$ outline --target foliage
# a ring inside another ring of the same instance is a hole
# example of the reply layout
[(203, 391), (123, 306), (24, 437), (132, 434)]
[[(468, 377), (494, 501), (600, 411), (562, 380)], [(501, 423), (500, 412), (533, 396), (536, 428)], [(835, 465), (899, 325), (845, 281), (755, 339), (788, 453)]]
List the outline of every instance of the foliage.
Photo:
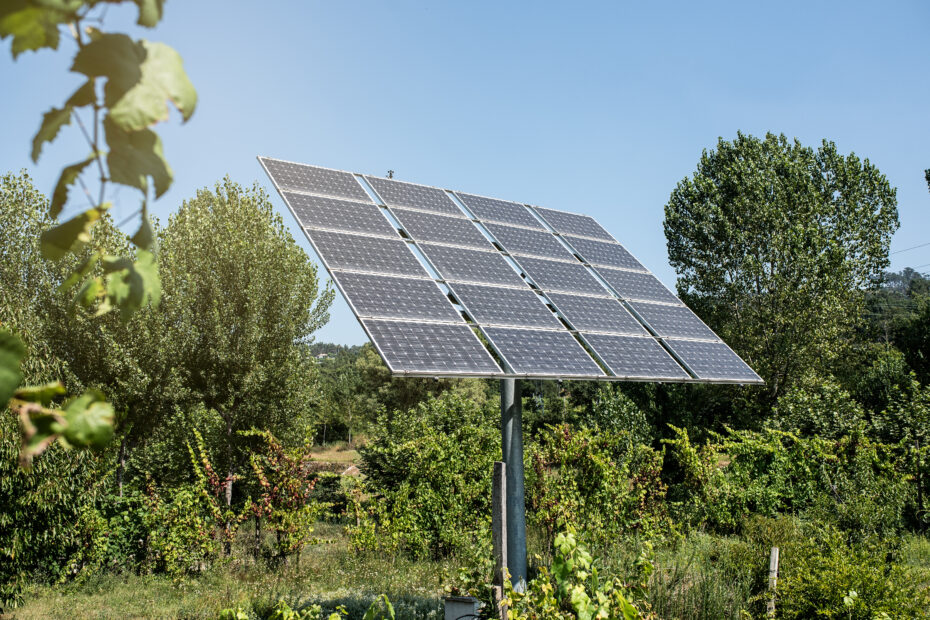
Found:
[(150, 491), (149, 509), (146, 515), (146, 527), (151, 532), (149, 544), (155, 568), (177, 579), (203, 571), (219, 555), (220, 547), (214, 533), (211, 507), (200, 490), (193, 487), (172, 488), (169, 498), (162, 498), (155, 490)]
[(282, 438), (310, 416), (308, 409), (315, 400), (312, 361), (302, 353), (298, 344), (309, 341), (314, 331), (326, 322), (333, 293), (331, 286), (321, 289), (316, 267), (293, 239), (279, 216), (275, 214), (267, 194), (257, 186), (248, 191), (227, 178), (212, 190), (201, 190), (171, 217), (161, 240), (161, 266), (165, 296), (161, 311), (171, 329), (166, 332), (164, 345), (192, 396), (224, 421), (222, 439), (215, 461), (227, 480), (226, 501), (232, 503), (232, 477), (247, 465), (248, 440), (235, 433), (258, 425)]
[(704, 152), (693, 176), (679, 182), (665, 208), (665, 231), (671, 263), (679, 275), (678, 292), (767, 382), (766, 404), (774, 403), (798, 378), (836, 358), (860, 313), (862, 290), (880, 282), (892, 234), (898, 226), (895, 191), (874, 165), (851, 154), (843, 157), (832, 142), (824, 141), (817, 150), (769, 133), (761, 139), (739, 133), (734, 141), (719, 140), (716, 149)]
[(526, 584), (525, 594), (514, 591), (509, 579), (505, 579), (505, 595), (504, 602), (508, 607), (507, 617), (511, 620), (546, 620), (567, 619), (590, 620), (595, 618), (607, 620), (637, 620), (647, 617), (628, 600), (629, 592), (619, 579), (611, 579), (600, 575), (593, 558), (584, 546), (578, 543), (573, 530), (569, 529), (556, 535), (554, 543), (554, 556), (551, 569), (542, 568), (539, 576)]
[(365, 484), (370, 496), (360, 526), (353, 529), (358, 544), (363, 547), (399, 548), (419, 556), (439, 557), (468, 549), (476, 539), (487, 539), (490, 516), (490, 466), (500, 453), (496, 416), (456, 393), (447, 392), (428, 400), (406, 413), (383, 414), (377, 421), (372, 442), (360, 449), (362, 460), (360, 468), (367, 477)]
[(781, 566), (777, 602), (778, 617), (787, 619), (826, 618), (847, 618), (867, 620), (878, 618), (909, 618), (926, 617), (930, 612), (930, 583), (926, 575), (919, 579), (916, 573), (894, 560), (894, 554), (887, 546), (867, 541), (858, 545), (851, 545), (846, 536), (830, 527), (819, 531), (813, 531), (786, 550)]
[(265, 524), (275, 535), (275, 552), (278, 557), (296, 556), (299, 560), (300, 554), (306, 545), (314, 543), (313, 526), (328, 506), (310, 499), (317, 480), (307, 472), (312, 459), (308, 445), (287, 451), (269, 431), (253, 431), (239, 434), (260, 438), (264, 444), (263, 454), (252, 453), (250, 462), (261, 489), (259, 496), (251, 506), (256, 521), (256, 532)]
[(804, 436), (817, 436), (827, 439), (836, 439), (851, 432), (862, 431), (866, 425), (866, 415), (862, 407), (834, 379), (811, 376), (806, 376), (784, 393), (777, 403), (773, 411), (776, 425), (786, 431), (795, 431)]
[(649, 447), (635, 442), (628, 432), (591, 431), (586, 429), (575, 429), (568, 425), (549, 426), (540, 433), (532, 449), (532, 473), (528, 480), (528, 501), (532, 523), (542, 526), (550, 542), (556, 532), (571, 526), (592, 542), (603, 545), (633, 536), (648, 538), (667, 532), (669, 525), (664, 503), (666, 488), (661, 479), (662, 455)]
[(21, 440), (15, 418), (5, 409), (0, 416), (0, 523), (0, 609), (12, 608), (22, 602), (21, 589), (35, 579), (56, 580), (64, 575), (73, 555), (83, 544), (83, 533), (76, 526), (92, 505), (104, 463), (101, 458), (91, 453), (64, 449), (61, 445), (53, 445), (34, 460), (31, 470), (20, 469), (17, 463)]
[(681, 480), (670, 487), (669, 494), (676, 517), (695, 527), (708, 527), (718, 532), (737, 532), (747, 517), (754, 514), (772, 517), (780, 513), (817, 517), (848, 531), (896, 534), (903, 527), (913, 506), (915, 491), (907, 460), (895, 447), (877, 443), (859, 434), (848, 435), (833, 441), (817, 438), (802, 438), (790, 433), (769, 429), (760, 432), (733, 431), (697, 447), (692, 445), (685, 430), (674, 428), (677, 438), (663, 441), (671, 448), (670, 455), (681, 469)]

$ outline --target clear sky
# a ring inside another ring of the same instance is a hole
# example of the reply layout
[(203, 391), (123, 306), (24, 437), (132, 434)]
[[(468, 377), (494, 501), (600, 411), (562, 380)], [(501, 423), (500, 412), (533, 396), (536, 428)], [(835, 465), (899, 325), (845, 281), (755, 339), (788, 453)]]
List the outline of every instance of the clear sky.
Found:
[[(263, 155), (376, 175), (393, 168), (397, 179), (592, 214), (668, 285), (675, 286), (662, 231), (663, 207), (676, 183), (693, 172), (702, 150), (741, 131), (759, 136), (770, 130), (815, 146), (824, 138), (875, 163), (898, 190), (901, 227), (892, 242), (892, 269), (930, 265), (930, 247), (900, 251), (930, 241), (930, 198), (922, 171), (930, 166), (930, 3), (924, 2), (536, 2), (282, 1), (268, 2), (171, 0), (161, 25), (152, 32), (132, 27), (133, 9), (110, 9), (105, 27), (168, 43), (180, 52), (200, 98), (195, 116), (183, 127), (175, 120), (159, 128), (176, 181), (154, 208), (163, 221), (184, 199), (228, 174), (242, 184), (262, 183), (301, 245), (313, 253), (254, 158)], [(33, 166), (27, 154), (42, 111), (61, 103), (81, 82), (67, 71), (74, 43), (57, 52), (26, 53), (13, 63), (6, 40), (0, 58), (3, 91), (0, 171), (30, 170), (41, 190), (50, 193), (61, 167), (83, 157), (87, 150), (72, 126)], [(341, 299), (317, 340), (358, 345), (366, 337)], [(139, 207), (134, 191), (122, 190), (114, 196), (118, 220)]]

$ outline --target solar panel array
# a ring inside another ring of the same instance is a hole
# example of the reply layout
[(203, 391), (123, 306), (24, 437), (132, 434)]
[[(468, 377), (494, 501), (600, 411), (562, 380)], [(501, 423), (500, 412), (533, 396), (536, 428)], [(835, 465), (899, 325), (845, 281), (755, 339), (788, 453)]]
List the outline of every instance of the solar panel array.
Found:
[(762, 380), (684, 304), (590, 216), (387, 179), (266, 158), (258, 158), (392, 373), (417, 376), (463, 376), (758, 383)]

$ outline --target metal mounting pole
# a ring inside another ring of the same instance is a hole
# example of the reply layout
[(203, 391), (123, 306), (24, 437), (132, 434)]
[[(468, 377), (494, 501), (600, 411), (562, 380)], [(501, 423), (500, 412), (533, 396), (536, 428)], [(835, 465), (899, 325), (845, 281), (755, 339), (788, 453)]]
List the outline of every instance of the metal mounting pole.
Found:
[(513, 379), (502, 379), (500, 384), (501, 404), (501, 420), (502, 454), (506, 467), (506, 529), (507, 565), (515, 590), (522, 591), (527, 579), (527, 561), (524, 488), (521, 381)]

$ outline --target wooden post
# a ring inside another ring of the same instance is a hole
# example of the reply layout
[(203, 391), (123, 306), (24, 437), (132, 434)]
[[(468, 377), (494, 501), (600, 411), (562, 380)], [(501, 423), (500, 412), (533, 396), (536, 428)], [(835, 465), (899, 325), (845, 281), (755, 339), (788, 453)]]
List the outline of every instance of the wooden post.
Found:
[(779, 547), (772, 547), (770, 554), (769, 577), (769, 588), (770, 596), (767, 605), (767, 617), (771, 618), (775, 618), (775, 598), (777, 582), (779, 559)]
[(501, 618), (506, 618), (506, 612), (501, 603), (503, 596), (504, 570), (507, 566), (507, 505), (506, 482), (506, 464), (501, 461), (496, 461), (493, 468), (492, 505), (492, 538), (495, 566), (493, 579), (495, 600)]

